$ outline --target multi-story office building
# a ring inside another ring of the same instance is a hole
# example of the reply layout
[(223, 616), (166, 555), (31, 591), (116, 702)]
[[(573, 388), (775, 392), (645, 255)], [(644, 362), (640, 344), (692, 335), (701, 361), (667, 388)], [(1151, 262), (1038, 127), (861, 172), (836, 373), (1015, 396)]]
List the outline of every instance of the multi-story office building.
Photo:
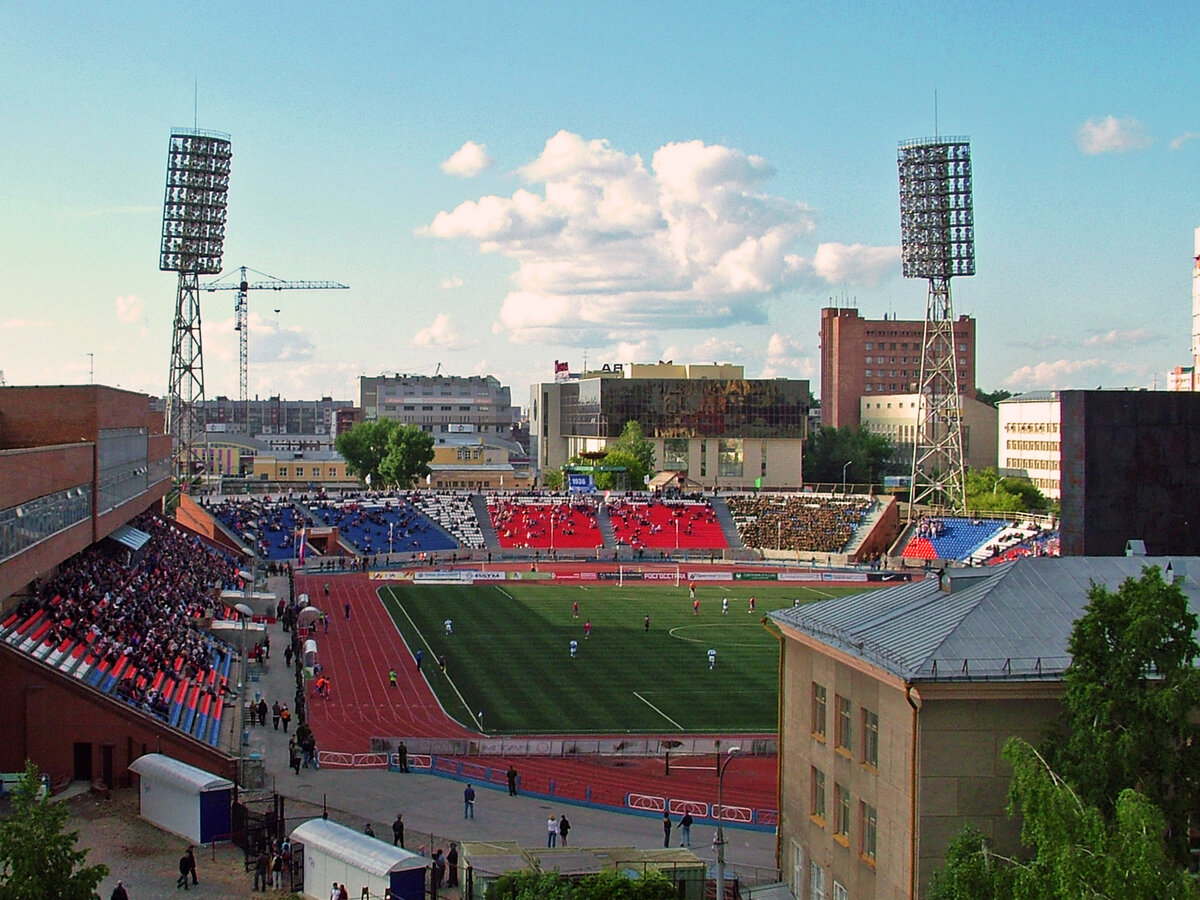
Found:
[(359, 403), (365, 420), (389, 418), (420, 427), (424, 430), (436, 434), (479, 434), (509, 436), (519, 420), (519, 409), (512, 406), (510, 389), (491, 376), (428, 376), (397, 373), (393, 376), (361, 376), (359, 380)]
[[(861, 397), (860, 426), (885, 437), (894, 445), (894, 461), (906, 467), (911, 467), (914, 436), (918, 420), (920, 394), (877, 395), (873, 394)], [(959, 402), (962, 415), (962, 446), (964, 463), (969, 468), (976, 469), (996, 466), (997, 409), (991, 405), (975, 399), (974, 395), (960, 395)]]
[[(336, 432), (334, 425), (338, 411), (353, 408), (353, 401), (324, 397), (319, 400), (284, 400), (277, 396), (250, 400), (243, 406), (239, 401), (223, 396), (205, 400), (202, 406), (204, 427), (209, 434), (239, 434), (257, 438), (266, 435), (309, 436), (308, 444), (302, 449), (330, 449)], [(156, 398), (151, 407), (161, 413), (166, 408), (162, 398)], [(310, 446), (313, 442), (321, 446)]]
[(660, 363), (656, 365), (617, 366), (532, 386), (530, 402), (530, 445), (538, 471), (559, 468), (577, 455), (603, 451), (620, 436), (627, 422), (636, 421), (654, 448), (658, 469), (686, 474), (688, 480), (713, 488), (799, 488), (802, 483), (801, 458), (811, 399), (808, 381), (784, 379), (745, 379), (743, 367), (734, 365), (688, 366)]
[[(821, 399), (822, 425), (856, 428), (860, 423), (860, 398), (913, 393), (919, 390), (921, 360), (925, 320), (863, 319), (855, 308), (824, 308), (821, 312)], [(959, 392), (970, 397), (976, 394), (975, 343), (975, 319), (964, 315), (955, 322), (954, 332)]]
[(999, 402), (998, 469), (999, 475), (1029, 478), (1048, 499), (1058, 501), (1061, 496), (1061, 410), (1059, 391), (1032, 391)]

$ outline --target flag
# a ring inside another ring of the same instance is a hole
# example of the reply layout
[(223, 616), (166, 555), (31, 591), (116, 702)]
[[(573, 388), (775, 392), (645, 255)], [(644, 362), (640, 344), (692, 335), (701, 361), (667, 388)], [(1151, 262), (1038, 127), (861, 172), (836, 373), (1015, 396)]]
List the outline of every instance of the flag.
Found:
[(300, 534), (298, 553), (298, 557), (300, 566), (304, 566), (307, 549), (307, 543), (306, 528), (302, 527)]
[(371, 473), (368, 473), (365, 478), (365, 482), (369, 487), (371, 485), (372, 479)]

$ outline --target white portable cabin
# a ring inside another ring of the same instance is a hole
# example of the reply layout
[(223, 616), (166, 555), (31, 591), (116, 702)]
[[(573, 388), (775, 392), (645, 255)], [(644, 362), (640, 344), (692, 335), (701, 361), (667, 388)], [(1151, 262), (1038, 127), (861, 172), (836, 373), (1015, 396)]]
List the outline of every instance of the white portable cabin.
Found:
[(429, 859), (341, 825), (322, 819), (313, 819), (301, 824), (291, 832), (292, 843), (303, 845), (304, 871), (304, 895), (322, 900), (328, 896), (332, 883), (345, 884), (351, 897), (359, 896), (363, 887), (369, 888), (372, 897), (383, 896), (388, 889), (395, 900), (421, 900), (425, 894), (426, 869), (430, 863)]
[(140, 811), (142, 816), (157, 826), (181, 836), (196, 844), (206, 844), (218, 839), (227, 839), (232, 830), (231, 817), (234, 782), (158, 753), (144, 755), (130, 764), (129, 768), (140, 776)]

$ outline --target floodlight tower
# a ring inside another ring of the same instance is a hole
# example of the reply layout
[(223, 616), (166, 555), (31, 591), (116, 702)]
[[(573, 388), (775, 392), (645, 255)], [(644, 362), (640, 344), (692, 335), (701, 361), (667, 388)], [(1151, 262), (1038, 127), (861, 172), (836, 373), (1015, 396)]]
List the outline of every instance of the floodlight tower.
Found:
[(965, 489), (960, 392), (950, 280), (954, 276), (974, 275), (975, 265), (970, 148), (966, 137), (918, 139), (902, 143), (898, 151), (903, 276), (928, 280), (927, 305), (921, 357), (917, 419), (914, 431), (912, 472), (908, 516), (911, 522), (916, 504), (926, 504), (935, 509), (965, 510)]
[(193, 477), (202, 476), (206, 463), (206, 437), (201, 413), (205, 399), (199, 289), (199, 275), (217, 274), (221, 269), (231, 157), (230, 135), (207, 131), (175, 129), (170, 138), (159, 270), (179, 273), (166, 408), (166, 431), (173, 436), (172, 475), (180, 491)]

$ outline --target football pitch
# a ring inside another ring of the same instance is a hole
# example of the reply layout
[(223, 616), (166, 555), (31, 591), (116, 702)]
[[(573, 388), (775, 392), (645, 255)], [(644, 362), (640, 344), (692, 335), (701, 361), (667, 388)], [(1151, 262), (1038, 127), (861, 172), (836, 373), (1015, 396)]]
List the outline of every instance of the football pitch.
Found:
[[(732, 733), (776, 731), (777, 723), (779, 645), (775, 629), (762, 621), (768, 611), (861, 590), (866, 587), (803, 586), (741, 582), (697, 584), (698, 616), (686, 585), (650, 583), (533, 584), (507, 581), (473, 584), (395, 584), (380, 588), (380, 597), (409, 647), (423, 649), (423, 670), (447, 713), (469, 727), (478, 727), (477, 714), (483, 712), (483, 729), (490, 734)], [(716, 650), (716, 668), (709, 669), (708, 650)], [(572, 638), (579, 644), (575, 659), (569, 653)], [(437, 658), (445, 654), (446, 672), (441, 673)], [(453, 634), (445, 634), (444, 620), (452, 620)], [(756, 597), (756, 611), (749, 612), (749, 596)], [(724, 598), (729, 598), (728, 614), (721, 612)]]

